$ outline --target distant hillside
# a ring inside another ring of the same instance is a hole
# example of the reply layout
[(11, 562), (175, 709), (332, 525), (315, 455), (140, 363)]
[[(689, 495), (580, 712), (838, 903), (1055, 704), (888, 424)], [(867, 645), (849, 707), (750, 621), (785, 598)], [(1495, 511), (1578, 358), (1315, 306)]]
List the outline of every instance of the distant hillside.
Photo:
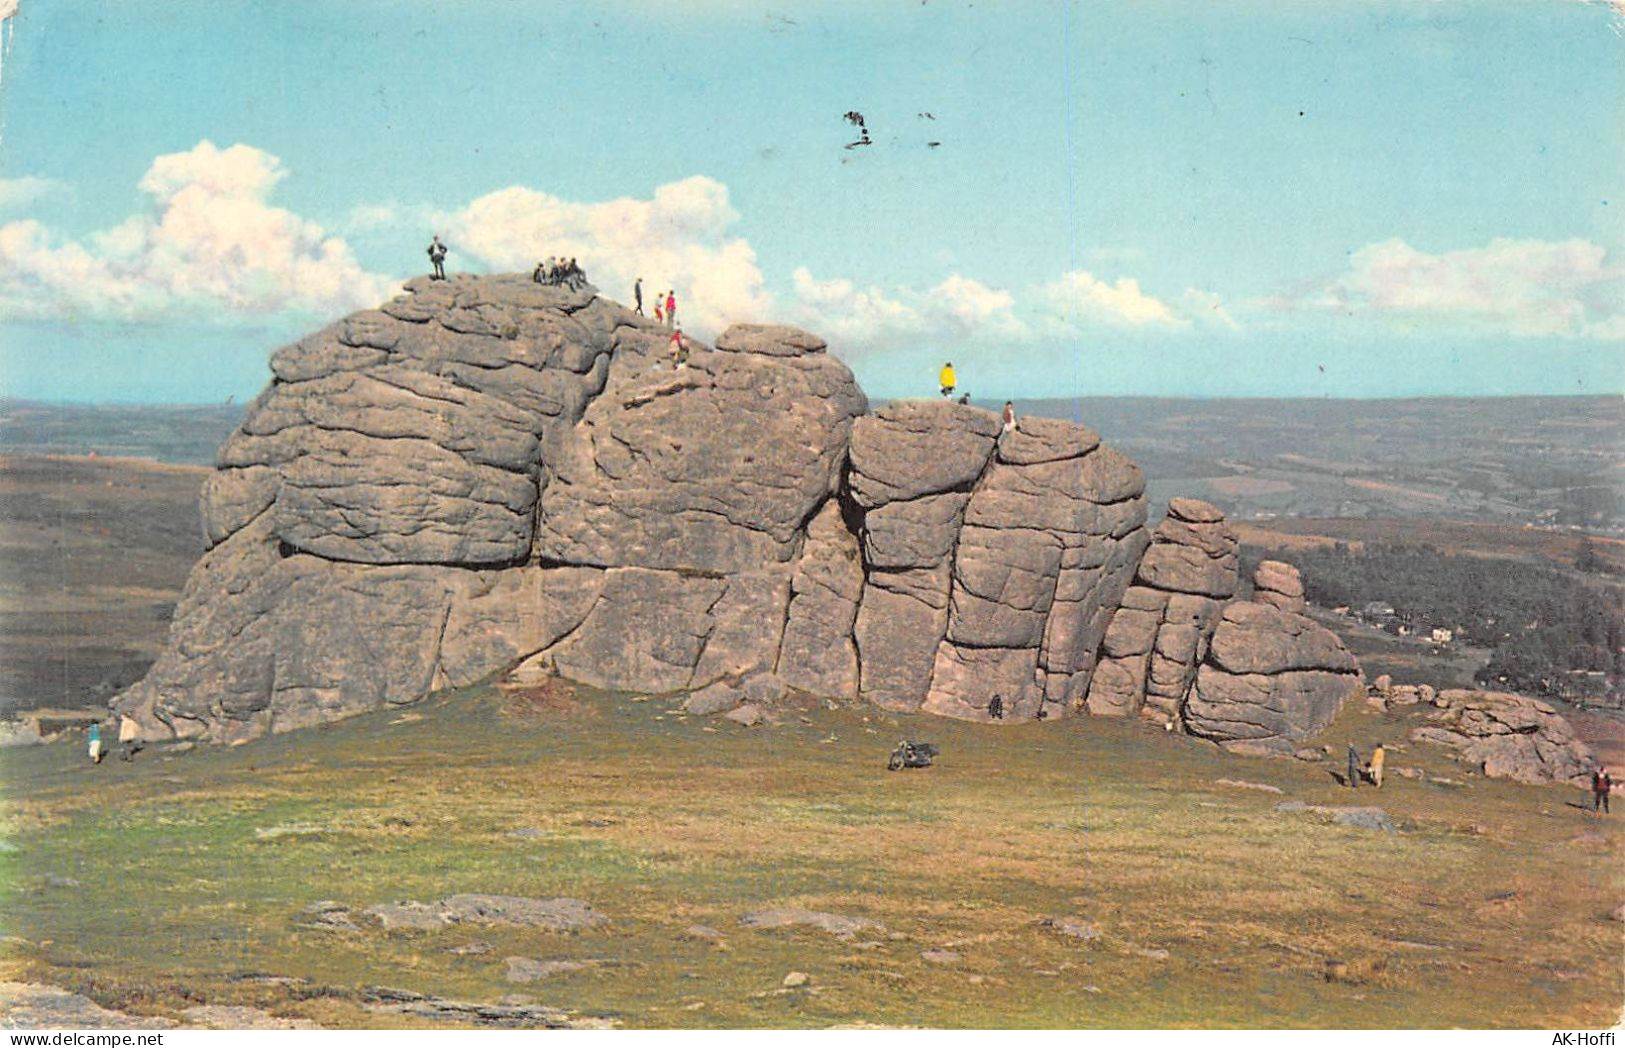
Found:
[(1625, 529), (1625, 399), (1598, 397), (1435, 398), (1407, 400), (1083, 398), (1024, 401), (1017, 407), (1026, 413), (1083, 420), (1144, 467), (1153, 505), (1176, 493), (1211, 500), (1234, 519), (1285, 517), (1363, 517), (1442, 518), (1619, 532)]
[(237, 403), (209, 405), (67, 405), (0, 399), (0, 452), (21, 453), (114, 456), (149, 458), (165, 463), (213, 465), (216, 449), (240, 422), (245, 408)]

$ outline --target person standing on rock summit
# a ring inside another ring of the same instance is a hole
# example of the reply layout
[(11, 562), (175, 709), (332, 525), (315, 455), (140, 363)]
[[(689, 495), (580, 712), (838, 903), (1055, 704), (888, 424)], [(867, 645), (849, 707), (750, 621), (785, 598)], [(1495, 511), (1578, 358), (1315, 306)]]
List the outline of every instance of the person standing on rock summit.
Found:
[(1001, 434), (1012, 432), (1016, 429), (1016, 416), (1013, 407), (1013, 402), (1007, 400), (1004, 405), (1002, 416), (1002, 425)]
[(644, 316), (643, 305), (642, 278), (637, 277), (634, 286), (635, 310), (636, 315), (640, 316)]
[(945, 362), (939, 374), (939, 381), (942, 396), (947, 397), (951, 396), (956, 386), (956, 375), (951, 362)]
[(676, 313), (677, 307), (674, 290), (669, 290), (666, 296), (665, 305), (666, 324), (670, 327), (676, 327)]
[(435, 234), (426, 252), (433, 266), (433, 279), (446, 280), (443, 264), (448, 252), (446, 247)]

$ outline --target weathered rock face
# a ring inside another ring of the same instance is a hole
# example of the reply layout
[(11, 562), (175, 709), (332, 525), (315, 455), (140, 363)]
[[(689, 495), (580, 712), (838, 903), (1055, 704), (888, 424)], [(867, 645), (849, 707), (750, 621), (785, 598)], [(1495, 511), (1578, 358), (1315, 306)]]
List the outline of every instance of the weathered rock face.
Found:
[(998, 419), (990, 413), (945, 402), (905, 402), (888, 406), (854, 426), (849, 481), (852, 497), (863, 513), (860, 534), (867, 575), (854, 629), (861, 665), (860, 693), (888, 709), (916, 709), (968, 719), (985, 719), (992, 696), (1001, 696), (1006, 720), (1069, 712), (1087, 690), (1097, 646), (1145, 541), (1143, 477), (1135, 464), (1100, 443), (1095, 433), (1067, 423), (1033, 418), (1000, 440)]
[(1592, 752), (1574, 734), (1567, 721), (1549, 704), (1523, 695), (1445, 689), (1432, 701), (1437, 711), (1428, 718), (1432, 723), (1412, 730), (1411, 739), (1448, 747), (1462, 760), (1482, 770), (1486, 776), (1534, 784), (1561, 782), (1585, 785), (1595, 761)]
[(1295, 566), (1280, 561), (1266, 560), (1261, 562), (1255, 570), (1253, 580), (1254, 592), (1252, 598), (1254, 602), (1301, 614), (1305, 612), (1307, 607), (1304, 597), (1304, 588), (1300, 572)]
[(556, 673), (602, 688), (692, 692), (698, 708), (772, 708), (792, 690), (980, 720), (997, 693), (1009, 721), (1072, 712), (1090, 695), (1103, 639), (1120, 605), (1154, 613), (1150, 638), (1133, 653), (1123, 639), (1108, 666), (1143, 655), (1130, 706), (1151, 697), (1174, 712), (1201, 659), (1216, 607), (1235, 590), (1235, 542), (1221, 516), (1207, 504), (1177, 499), (1150, 549), (1141, 471), (1082, 425), (1033, 418), (1006, 434), (993, 413), (944, 401), (894, 403), (870, 416), (864, 394), (817, 336), (791, 328), (740, 324), (674, 367), (668, 332), (604, 299), (502, 276), (410, 282), (401, 298), (335, 323), (273, 357), (274, 380), (224, 447), (201, 500), (209, 550), (190, 577), (166, 650), (143, 681), (116, 701), (157, 733), (231, 740), (308, 725), (503, 673)]
[(1261, 604), (1240, 602), (1226, 606), (1183, 712), (1188, 732), (1230, 746), (1291, 752), (1299, 742), (1327, 727), (1349, 697), (1362, 690), (1358, 662), (1335, 635), (1306, 617)]
[(650, 365), (645, 357), (620, 358), (612, 369), (610, 393), (593, 401), (562, 453), (546, 462), (552, 479), (542, 496), (539, 556), (547, 561), (724, 574), (746, 572), (794, 559), (805, 541), (805, 522), (838, 488), (852, 422), (868, 405), (845, 366), (823, 352), (822, 342), (793, 329), (753, 328), (748, 335), (722, 339), (736, 351), (696, 351), (683, 371)]
[(1177, 723), (1225, 601), (1236, 592), (1239, 543), (1220, 510), (1201, 500), (1174, 498), (1137, 568), (1135, 579), (1105, 634), (1100, 667), (1088, 691), (1088, 709), (1096, 715), (1138, 716)]

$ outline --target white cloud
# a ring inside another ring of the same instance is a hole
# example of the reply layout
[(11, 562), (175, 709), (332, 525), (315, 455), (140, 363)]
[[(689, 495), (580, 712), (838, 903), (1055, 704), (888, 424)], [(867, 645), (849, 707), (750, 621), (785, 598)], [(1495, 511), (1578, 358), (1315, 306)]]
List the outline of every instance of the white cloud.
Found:
[(816, 279), (804, 266), (793, 273), (793, 300), (783, 309), (788, 320), (820, 332), (837, 344), (859, 350), (904, 348), (924, 340), (940, 343), (1032, 343), (1048, 339), (1069, 338), (1099, 330), (1144, 328), (1177, 334), (1203, 324), (1233, 329), (1237, 326), (1215, 293), (1187, 288), (1176, 306), (1144, 292), (1135, 279), (1125, 277), (1109, 283), (1083, 271), (1069, 272), (1057, 280), (1015, 292), (995, 288), (956, 272), (929, 289), (860, 287), (845, 279)]
[(1122, 277), (1112, 284), (1097, 278), (1087, 271), (1077, 270), (1065, 274), (1058, 280), (1035, 289), (1033, 299), (1050, 326), (1074, 331), (1096, 323), (1119, 327), (1178, 327), (1189, 324), (1166, 303), (1142, 291), (1136, 278)]
[(1010, 292), (992, 287), (956, 272), (925, 291), (905, 286), (887, 289), (872, 285), (863, 288), (844, 278), (819, 280), (804, 266), (793, 273), (793, 300), (785, 306), (786, 319), (822, 334), (847, 351), (882, 350), (923, 341), (947, 342), (1023, 340), (1030, 335), (1025, 324), (1015, 316), (1016, 299)]
[(180, 318), (217, 321), (284, 312), (331, 316), (378, 303), (395, 289), (394, 281), (363, 269), (344, 240), (327, 236), (320, 226), (266, 201), (285, 173), (279, 158), (241, 143), (222, 150), (205, 139), (190, 151), (157, 157), (138, 185), (152, 200), (150, 210), (78, 241), (60, 236), (36, 221), (26, 220), (0, 225), (0, 271), (7, 276), (0, 288), (0, 304), (12, 317), (37, 318), (83, 317), (144, 322)]
[(62, 191), (65, 187), (63, 183), (53, 179), (34, 176), (24, 176), (13, 179), (0, 178), (0, 211), (13, 211), (30, 205), (43, 198)]
[(1551, 241), (1497, 238), (1484, 247), (1430, 254), (1396, 238), (1369, 245), (1351, 254), (1348, 272), (1300, 293), (1269, 299), (1265, 305), (1284, 312), (1302, 310), (1381, 315), (1412, 325), (1428, 323), (1460, 326), (1508, 335), (1619, 338), (1625, 326), (1625, 268), (1608, 264), (1606, 248), (1584, 240)]
[(668, 288), (676, 290), (679, 317), (686, 328), (703, 336), (713, 335), (730, 323), (769, 320), (774, 311), (752, 246), (729, 231), (738, 216), (731, 206), (726, 185), (705, 176), (694, 176), (658, 187), (650, 200), (626, 198), (596, 203), (568, 201), (531, 188), (514, 185), (485, 195), (439, 219), (440, 232), (452, 249), (491, 269), (528, 271), (546, 256), (575, 257), (600, 289), (616, 300), (630, 303), (633, 280), (643, 277), (646, 303)]

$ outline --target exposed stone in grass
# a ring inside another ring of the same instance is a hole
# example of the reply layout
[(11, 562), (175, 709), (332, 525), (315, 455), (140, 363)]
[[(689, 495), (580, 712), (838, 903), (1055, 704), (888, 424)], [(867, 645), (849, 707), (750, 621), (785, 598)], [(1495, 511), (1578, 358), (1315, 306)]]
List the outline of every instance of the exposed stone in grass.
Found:
[(1276, 810), (1282, 812), (1304, 812), (1331, 816), (1334, 823), (1358, 828), (1394, 832), (1395, 827), (1391, 819), (1383, 809), (1369, 806), (1333, 806), (1311, 805), (1301, 801), (1286, 801), (1277, 805)]
[(332, 900), (321, 900), (301, 909), (301, 914), (309, 918), (308, 922), (299, 926), (303, 927), (324, 930), (354, 931), (359, 930), (344, 905)]
[(809, 980), (809, 976), (805, 973), (798, 971), (791, 971), (786, 974), (781, 982), (781, 986), (787, 989), (792, 989), (808, 985)]
[(792, 907), (764, 909), (745, 914), (740, 919), (740, 923), (754, 928), (776, 928), (801, 925), (814, 927), (841, 938), (849, 938), (861, 930), (872, 929), (878, 932), (884, 930), (882, 925), (872, 919)]
[(186, 1008), (181, 1013), (190, 1027), (218, 1030), (305, 1030), (322, 1029), (321, 1025), (307, 1019), (278, 1017), (257, 1008), (246, 1006), (202, 1005)]
[(434, 906), (415, 902), (396, 904), (377, 904), (363, 911), (366, 915), (376, 917), (385, 930), (408, 929), (436, 929), (446, 926), (449, 922), (445, 914)]
[(561, 931), (576, 931), (608, 923), (608, 918), (598, 913), (585, 901), (564, 897), (548, 899), (482, 894), (459, 894), (448, 897), (440, 904), (450, 921), (479, 924), (529, 926)]
[(921, 958), (929, 963), (943, 965), (951, 965), (956, 964), (962, 959), (961, 954), (951, 950), (943, 949), (929, 949), (920, 952)]
[(691, 937), (713, 940), (719, 940), (725, 937), (721, 931), (706, 925), (695, 924), (690, 926), (685, 930), (685, 934)]
[(761, 706), (751, 703), (747, 703), (725, 714), (726, 718), (747, 727), (755, 726), (763, 720), (763, 711)]
[(1095, 924), (1066, 917), (1047, 916), (1038, 921), (1038, 926), (1060, 935), (1087, 941), (1096, 941), (1102, 938), (1102, 934)]
[(738, 687), (725, 681), (717, 681), (689, 695), (682, 705), (683, 711), (697, 715), (709, 715), (733, 709), (739, 705), (742, 699), (742, 693)]
[(479, 956), (488, 954), (494, 950), (494, 945), (488, 941), (480, 940), (475, 940), (465, 944), (449, 948), (446, 952), (461, 956)]
[(568, 960), (551, 960), (543, 961), (521, 956), (515, 956), (504, 959), (507, 967), (506, 978), (508, 982), (529, 982), (536, 981), (560, 974), (582, 970), (587, 966), (580, 962)]
[(102, 1008), (87, 997), (44, 985), (0, 981), (0, 1029), (122, 1029), (126, 1030), (171, 1028), (176, 1024), (160, 1017), (135, 1015)]
[(1283, 793), (1282, 789), (1272, 785), (1241, 780), (1234, 780), (1226, 778), (1215, 779), (1215, 784), (1235, 788), (1252, 790), (1277, 794)]
[(411, 1015), (426, 1018), (493, 1028), (608, 1029), (615, 1025), (613, 1020), (596, 1017), (573, 1017), (564, 1010), (535, 1004), (466, 1002), (431, 996), (407, 990), (370, 986), (361, 992), (361, 997), (370, 1011)]
[(325, 826), (302, 824), (290, 824), (268, 827), (255, 827), (254, 836), (257, 841), (269, 841), (292, 837), (322, 836), (333, 832), (331, 828)]

